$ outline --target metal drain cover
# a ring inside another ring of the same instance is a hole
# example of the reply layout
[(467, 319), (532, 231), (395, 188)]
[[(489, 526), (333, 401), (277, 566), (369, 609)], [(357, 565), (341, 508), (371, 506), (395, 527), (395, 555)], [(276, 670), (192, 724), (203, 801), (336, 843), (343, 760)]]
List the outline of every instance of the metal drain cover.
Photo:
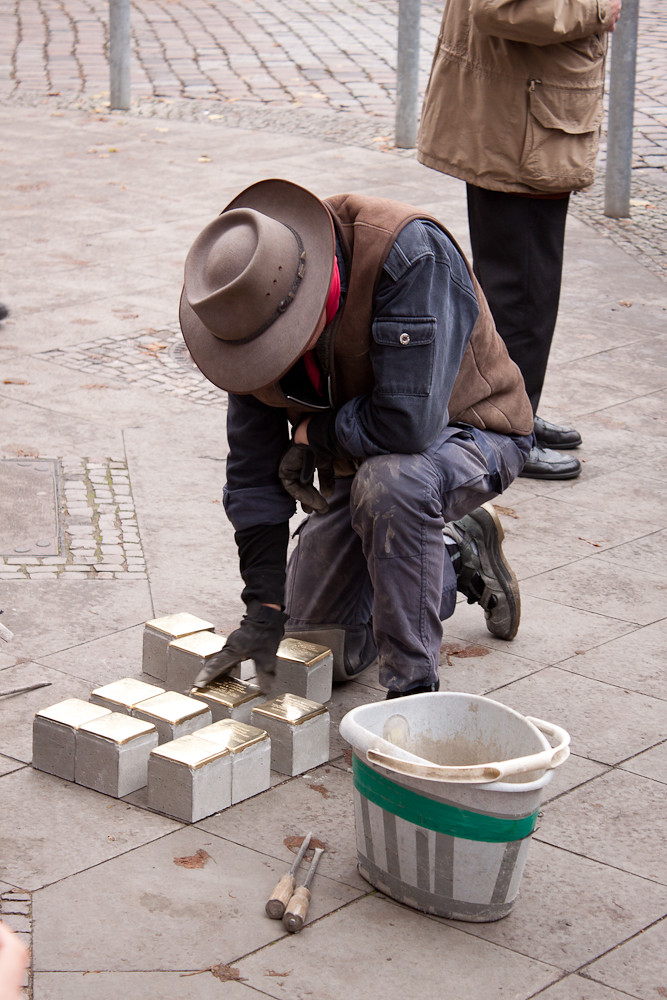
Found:
[(0, 555), (8, 557), (25, 556), (47, 556), (60, 554), (60, 527), (59, 523), (58, 484), (59, 462), (49, 459), (0, 460)]
[(183, 340), (178, 340), (172, 344), (168, 351), (169, 356), (179, 367), (191, 370), (199, 371), (192, 358), (187, 346)]

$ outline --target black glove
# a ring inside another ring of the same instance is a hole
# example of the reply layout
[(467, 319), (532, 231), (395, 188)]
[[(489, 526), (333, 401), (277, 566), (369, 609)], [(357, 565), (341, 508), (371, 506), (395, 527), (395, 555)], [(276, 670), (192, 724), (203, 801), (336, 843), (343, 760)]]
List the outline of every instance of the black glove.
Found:
[(288, 617), (285, 613), (269, 606), (253, 602), (238, 628), (229, 636), (223, 649), (212, 658), (196, 677), (194, 686), (202, 688), (214, 680), (226, 674), (237, 664), (246, 659), (252, 658), (256, 665), (260, 686), (264, 692), (268, 693), (276, 671), (276, 652), (284, 634), (284, 624)]
[[(286, 491), (300, 503), (305, 513), (309, 514), (314, 511), (321, 514), (325, 513), (330, 509), (325, 497), (332, 495), (334, 487), (333, 459), (325, 456), (318, 457), (315, 451), (307, 445), (292, 443), (281, 459), (279, 467), (279, 476)], [(320, 490), (314, 486), (314, 475), (317, 468)]]

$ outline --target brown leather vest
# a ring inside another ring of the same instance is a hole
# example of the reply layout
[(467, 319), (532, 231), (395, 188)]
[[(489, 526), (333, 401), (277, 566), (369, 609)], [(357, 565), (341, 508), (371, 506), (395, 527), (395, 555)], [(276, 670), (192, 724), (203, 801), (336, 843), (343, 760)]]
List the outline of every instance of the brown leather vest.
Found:
[[(469, 271), (479, 306), (479, 314), (457, 376), (449, 403), (450, 422), (465, 422), (480, 428), (506, 433), (527, 434), (533, 430), (533, 416), (520, 371), (511, 360), (497, 331), (486, 300), (469, 264), (451, 235), (437, 219), (399, 202), (356, 194), (344, 194), (331, 197), (324, 202), (331, 211), (342, 246), (348, 280), (348, 291), (343, 306), (332, 323), (329, 364), (334, 405), (338, 407), (351, 398), (370, 392), (374, 383), (370, 355), (374, 298), (384, 263), (400, 231), (413, 219), (425, 219), (435, 224), (448, 236), (463, 258)], [(294, 407), (286, 398), (277, 384), (253, 393), (257, 398), (269, 405), (287, 407), (290, 419), (310, 410), (307, 406)]]

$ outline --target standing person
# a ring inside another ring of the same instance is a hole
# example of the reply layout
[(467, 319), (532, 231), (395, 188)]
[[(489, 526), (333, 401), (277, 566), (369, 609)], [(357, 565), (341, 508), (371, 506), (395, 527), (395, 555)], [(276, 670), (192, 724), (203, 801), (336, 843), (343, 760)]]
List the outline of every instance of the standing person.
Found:
[[(247, 188), (197, 237), (187, 257), (180, 313), (182, 333), (195, 363), (209, 380), (228, 392), (226, 512), (235, 530), (247, 613), (218, 656), (195, 682), (202, 686), (244, 658), (254, 658), (263, 688), (270, 691), (277, 647), (284, 633), (332, 646), (336, 681), (353, 677), (378, 657), (380, 681), (390, 696), (437, 690), (442, 621), (454, 612), (457, 589), (483, 608), (488, 629), (498, 638), (512, 639), (519, 625), (520, 603), (517, 581), (502, 552), (502, 528), (492, 508), (480, 506), (506, 488), (519, 472), (531, 446), (532, 414), (520, 374), (499, 337), (478, 282), (442, 224), (405, 204), (357, 195), (339, 195), (325, 201), (287, 180), (266, 180)], [(286, 577), (286, 552), (296, 499), (310, 515), (301, 527)]]
[(423, 107), (418, 140), (418, 158), (423, 164), (466, 181), (473, 265), (509, 354), (522, 371), (534, 414), (535, 444), (520, 476), (564, 480), (580, 475), (582, 465), (576, 457), (560, 453), (578, 447), (582, 438), (577, 430), (552, 424), (537, 415), (559, 305), (565, 226), (570, 193), (592, 185), (603, 110), (604, 66), (608, 32), (613, 31), (621, 11), (621, 0), (447, 0)]

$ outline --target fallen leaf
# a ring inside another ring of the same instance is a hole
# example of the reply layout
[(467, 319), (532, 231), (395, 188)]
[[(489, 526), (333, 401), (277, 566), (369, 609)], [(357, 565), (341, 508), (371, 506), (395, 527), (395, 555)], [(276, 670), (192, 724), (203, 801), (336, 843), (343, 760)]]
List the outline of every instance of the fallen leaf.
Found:
[(265, 972), (265, 976), (270, 977), (284, 978), (290, 975), (292, 970), (284, 972), (280, 972), (273, 970), (268, 970)]
[(624, 300), (620, 300), (618, 304), (623, 307), (630, 307), (633, 305), (632, 301)]
[(596, 547), (600, 547), (604, 543), (594, 541), (586, 538), (582, 536), (578, 536), (578, 540), (581, 540), (588, 543), (589, 544)]
[(520, 516), (512, 508), (499, 505), (493, 504), (494, 509), (500, 513), (514, 518), (518, 518)]
[(199, 157), (197, 162), (202, 163), (209, 163), (211, 162), (211, 158), (205, 155), (203, 155)]
[(196, 869), (203, 868), (210, 856), (204, 849), (200, 849), (193, 855), (173, 859), (174, 863), (182, 867), (190, 869)]
[(145, 354), (156, 358), (159, 352), (166, 349), (168, 345), (162, 342), (155, 341), (148, 344), (144, 344), (140, 345), (140, 350), (142, 354)]
[(92, 383), (88, 384), (84, 384), (83, 388), (88, 389), (108, 389), (109, 387), (108, 385), (100, 383)]
[[(293, 854), (297, 854), (304, 840), (304, 836), (289, 836), (284, 839), (283, 843)], [(318, 839), (311, 837), (308, 850), (306, 852), (306, 857), (308, 860), (316, 848), (325, 849), (326, 845)]]
[(218, 979), (222, 982), (231, 981), (247, 981), (245, 978), (240, 976), (240, 972), (238, 968), (223, 964), (220, 964), (209, 968), (214, 977)]
[(484, 646), (476, 645), (461, 646), (460, 644), (449, 642), (444, 642), (441, 646), (441, 652), (445, 655), (448, 666), (452, 665), (450, 658), (453, 656), (461, 658), (479, 657), (484, 656), (489, 654), (490, 650)]
[(329, 798), (329, 792), (323, 784), (311, 784), (307, 787), (321, 794), (325, 799)]
[(24, 385), (31, 384), (26, 380), (9, 378), (3, 380), (3, 384), (11, 384)]

